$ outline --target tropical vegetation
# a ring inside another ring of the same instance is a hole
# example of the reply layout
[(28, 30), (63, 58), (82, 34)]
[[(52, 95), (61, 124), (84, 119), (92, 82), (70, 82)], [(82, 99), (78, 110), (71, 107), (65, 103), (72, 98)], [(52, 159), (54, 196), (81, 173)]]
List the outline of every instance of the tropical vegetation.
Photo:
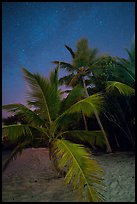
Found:
[[(66, 44), (65, 46), (69, 51), (72, 57), (72, 64), (67, 63), (65, 62), (53, 61), (53, 63), (58, 64), (59, 64), (61, 68), (66, 69), (70, 74), (67, 76), (61, 78), (60, 80), (61, 84), (63, 82), (65, 82), (65, 84), (73, 87), (77, 84), (81, 84), (84, 88), (85, 92), (85, 96), (87, 97), (89, 96), (87, 88), (87, 86), (89, 83), (91, 84), (90, 78), (93, 76), (92, 69), (96, 67), (96, 66), (100, 60), (100, 58), (96, 56), (98, 51), (97, 49), (90, 49), (88, 46), (88, 41), (84, 38), (77, 42), (77, 48), (75, 52), (68, 46)], [(113, 151), (112, 150), (108, 140), (107, 135), (103, 127), (102, 123), (98, 114), (95, 110), (94, 112), (94, 116), (95, 114), (96, 119), (104, 137), (104, 139), (106, 143), (106, 150), (108, 153)], [(85, 122), (85, 127), (86, 131), (88, 129), (85, 117), (83, 114), (84, 124)], [(86, 76), (86, 80), (85, 78)]]
[[(4, 105), (3, 109), (12, 113), (12, 116), (3, 120), (3, 142), (10, 141), (14, 143), (14, 149), (4, 166), (3, 171), (7, 167), (10, 161), (17, 156), (17, 154), (27, 147), (38, 147), (40, 146), (49, 148), (49, 156), (59, 174), (64, 175), (64, 180), (71, 188), (76, 190), (78, 199), (80, 201), (100, 202), (105, 200), (101, 192), (105, 189), (103, 177), (104, 173), (102, 168), (93, 156), (95, 152), (100, 149), (109, 153), (115, 149), (118, 150), (125, 147), (134, 150), (135, 148), (135, 97), (135, 41), (132, 42), (131, 50), (126, 50), (128, 55), (128, 59), (119, 58), (106, 55), (99, 56), (96, 48), (89, 48), (87, 39), (84, 38), (77, 42), (76, 51), (74, 51), (67, 45), (65, 45), (72, 57), (71, 63), (59, 61), (52, 61), (57, 66), (51, 72), (49, 78), (44, 77), (37, 73), (32, 74), (27, 69), (23, 68), (24, 77), (29, 87), (27, 98), (27, 106), (20, 104), (14, 104)], [(65, 69), (67, 75), (59, 79), (59, 70)], [(61, 85), (65, 85), (66, 89), (62, 90)], [(62, 96), (65, 92), (65, 97)]]
[[(74, 113), (79, 113), (83, 112), (86, 116), (92, 116), (94, 111), (95, 110), (99, 112), (102, 110), (103, 102), (103, 97), (98, 93), (81, 100), (77, 99), (84, 94), (80, 87), (75, 87), (70, 93), (66, 99), (63, 103), (64, 107), (64, 111), (62, 114), (61, 106), (61, 102), (60, 91), (58, 88), (58, 68), (51, 72), (50, 79), (43, 77), (38, 74), (32, 74), (23, 67), (24, 76), (29, 85), (30, 91), (29, 89), (27, 104), (28, 102), (29, 109), (27, 106), (20, 104), (14, 104), (4, 105), (3, 108), (15, 114), (23, 116), (26, 122), (22, 124), (17, 124), (7, 125), (3, 126), (3, 132), (4, 136), (9, 138), (10, 140), (14, 141), (18, 140), (18, 144), (5, 164), (4, 169), (8, 165), (9, 161), (16, 156), (16, 154), (36, 140), (43, 140), (44, 142), (48, 141), (49, 151), (50, 157), (54, 164), (56, 168), (59, 172), (65, 171), (65, 182), (73, 187), (73, 189), (78, 189), (79, 198), (93, 202), (98, 201), (102, 201), (103, 197), (98, 191), (103, 185), (103, 170), (97, 162), (92, 156), (91, 152), (81, 144), (78, 144), (71, 141), (76, 137), (81, 141), (85, 140), (92, 144), (92, 137), (101, 137), (100, 131), (91, 131), (67, 130), (67, 124), (63, 127), (64, 121), (68, 124), (71, 120), (70, 119)], [(31, 109), (35, 107), (35, 111)], [(73, 94), (79, 92), (79, 94)]]

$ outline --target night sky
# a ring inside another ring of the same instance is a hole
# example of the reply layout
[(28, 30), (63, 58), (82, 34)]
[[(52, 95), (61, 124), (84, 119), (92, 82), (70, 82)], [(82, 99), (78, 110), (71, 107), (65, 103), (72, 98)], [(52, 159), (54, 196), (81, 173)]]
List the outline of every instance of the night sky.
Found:
[[(3, 105), (11, 103), (21, 103), (25, 104), (26, 90), (25, 82), (23, 78), (23, 73), (21, 68), (24, 67), (33, 73), (38, 72), (43, 75), (48, 76), (51, 69), (55, 67), (50, 61), (59, 60), (71, 62), (71, 56), (63, 44), (66, 44), (75, 50), (77, 41), (83, 37), (87, 38), (89, 42), (89, 46), (92, 48), (98, 48), (100, 54), (109, 54), (112, 56), (117, 56), (127, 58), (126, 48), (130, 49), (132, 39), (135, 32), (135, 2), (53, 2), (10, 2), (2, 3), (2, 101)], [(7, 116), (4, 112), (3, 117)]]

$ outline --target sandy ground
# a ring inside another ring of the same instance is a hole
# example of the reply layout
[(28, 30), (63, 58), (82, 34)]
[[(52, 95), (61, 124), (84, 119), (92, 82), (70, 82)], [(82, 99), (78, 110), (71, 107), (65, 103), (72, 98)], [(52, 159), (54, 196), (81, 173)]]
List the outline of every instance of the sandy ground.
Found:
[[(2, 175), (2, 201), (5, 202), (76, 202), (76, 195), (69, 187), (65, 186), (63, 178), (59, 178), (48, 156), (48, 149), (40, 148), (30, 148), (23, 151), (22, 155), (17, 157), (17, 159), (11, 163)], [(135, 158), (133, 154), (124, 152), (124, 153), (105, 154), (94, 156), (102, 166), (105, 172), (106, 191), (104, 194), (107, 202), (135, 202)], [(3, 161), (7, 158), (8, 152), (3, 152)]]

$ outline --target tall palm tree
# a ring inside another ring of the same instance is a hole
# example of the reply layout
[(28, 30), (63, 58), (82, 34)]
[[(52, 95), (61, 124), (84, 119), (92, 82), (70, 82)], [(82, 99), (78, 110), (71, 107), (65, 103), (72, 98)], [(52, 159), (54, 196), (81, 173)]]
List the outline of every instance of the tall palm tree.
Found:
[[(88, 42), (87, 40), (83, 38), (77, 44), (77, 49), (75, 53), (69, 46), (65, 45), (65, 46), (68, 50), (70, 53), (72, 57), (72, 62), (71, 64), (64, 62), (57, 61), (53, 61), (54, 64), (60, 64), (60, 68), (67, 70), (70, 74), (67, 76), (61, 78), (60, 81), (60, 82), (73, 87), (77, 84), (82, 84), (82, 85), (84, 88), (86, 97), (89, 97), (87, 86), (90, 81), (90, 78), (93, 73), (92, 72), (93, 67), (95, 67), (99, 60), (100, 59), (96, 57), (98, 50), (96, 49), (90, 49), (88, 46)], [(112, 152), (112, 150), (108, 140), (107, 135), (103, 127), (102, 123), (98, 114), (95, 110), (94, 113), (94, 114), (101, 130), (104, 136), (104, 138), (106, 142), (106, 150), (108, 153)], [(84, 114), (83, 113), (83, 117), (86, 131), (88, 129), (86, 121)], [(87, 79), (84, 78), (87, 77)]]
[[(70, 115), (83, 112), (86, 116), (92, 116), (95, 110), (99, 112), (102, 110), (103, 98), (101, 94), (95, 94), (77, 102), (77, 96), (74, 94), (72, 94), (73, 90), (76, 94), (79, 89), (72, 90), (70, 96), (67, 97), (65, 104), (65, 108), (63, 112), (61, 110), (61, 103), (60, 92), (58, 89), (58, 68), (51, 72), (50, 79), (43, 77), (38, 74), (32, 74), (23, 67), (24, 76), (29, 86), (28, 98), (27, 103), (30, 108), (21, 104), (14, 104), (4, 105), (2, 108), (12, 113), (24, 116), (26, 123), (9, 125), (3, 126), (3, 131), (4, 135), (13, 141), (18, 139), (20, 141), (17, 147), (15, 148), (10, 157), (5, 164), (5, 169), (11, 159), (17, 155), (17, 153), (37, 139), (39, 140), (48, 141), (49, 145), (49, 152), (50, 158), (53, 162), (58, 171), (65, 171), (65, 182), (70, 185), (79, 192), (79, 199), (82, 200), (83, 199), (92, 202), (96, 202), (101, 201), (105, 198), (100, 194), (100, 189), (104, 189), (103, 178), (102, 179), (103, 173), (102, 169), (90, 153), (87, 148), (84, 148), (84, 145), (80, 144), (73, 143), (71, 138), (77, 138), (82, 141), (84, 140), (91, 142), (91, 138), (96, 137), (101, 137), (101, 131), (72, 130), (72, 131), (66, 129), (66, 126), (63, 125)], [(38, 138), (35, 138), (34, 131), (38, 133)], [(31, 108), (35, 108), (35, 112)]]

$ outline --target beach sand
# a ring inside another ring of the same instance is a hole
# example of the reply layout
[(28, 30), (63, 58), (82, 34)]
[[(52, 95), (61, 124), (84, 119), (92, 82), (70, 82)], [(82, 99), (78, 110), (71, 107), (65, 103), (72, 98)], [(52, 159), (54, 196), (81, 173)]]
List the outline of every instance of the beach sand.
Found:
[[(2, 201), (5, 202), (76, 202), (76, 193), (72, 191), (69, 187), (64, 184), (64, 178), (59, 178), (57, 173), (54, 168), (54, 167), (49, 159), (49, 154), (48, 149), (44, 148), (29, 148), (24, 150), (23, 150), (22, 154), (17, 157), (17, 159), (10, 163), (8, 167), (2, 175)], [(135, 157), (132, 153), (124, 152), (118, 152), (111, 154), (105, 154), (94, 156), (96, 159), (102, 166), (105, 172), (105, 176), (106, 192), (104, 193), (105, 197), (105, 202), (135, 202)], [(2, 162), (6, 159), (9, 154), (10, 153), (4, 150)]]

